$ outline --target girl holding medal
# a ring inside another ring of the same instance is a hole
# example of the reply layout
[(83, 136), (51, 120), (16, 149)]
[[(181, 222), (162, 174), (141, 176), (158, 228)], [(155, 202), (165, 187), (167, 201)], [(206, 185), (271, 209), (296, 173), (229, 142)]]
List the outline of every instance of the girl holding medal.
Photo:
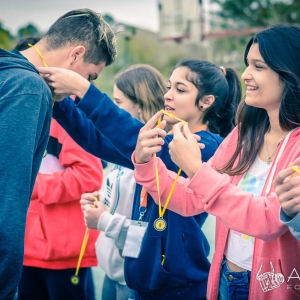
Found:
[[(208, 275), (210, 264), (207, 258), (209, 251), (209, 245), (201, 229), (207, 217), (206, 212), (193, 217), (186, 218), (156, 205), (149, 195), (142, 190), (142, 186), (137, 185), (133, 204), (132, 219), (146, 227), (131, 226), (128, 231), (123, 256), (126, 251), (124, 274), (128, 287), (136, 291), (135, 299), (205, 299)], [(52, 68), (40, 68), (40, 72), (48, 74), (46, 78), (56, 93), (70, 93), (79, 96), (75, 103), (67, 98), (55, 105), (53, 112), (54, 116), (76, 142), (86, 150), (103, 159), (126, 167), (133, 168), (131, 157), (136, 145), (139, 132), (144, 124), (135, 119), (128, 113), (114, 105), (107, 95), (102, 93), (94, 86), (76, 74), (67, 70)], [(209, 62), (198, 60), (186, 60), (177, 64), (170, 77), (168, 87), (169, 91), (165, 95), (165, 110), (168, 115), (162, 123), (163, 128), (167, 123), (172, 125), (181, 120), (188, 122), (195, 135), (200, 137), (205, 146), (202, 150), (202, 157), (206, 161), (212, 156), (220, 144), (222, 140), (233, 128), (235, 111), (241, 97), (241, 86), (237, 75), (231, 68), (221, 68)], [(171, 161), (169, 153), (169, 144), (172, 140), (173, 135), (157, 128), (153, 130), (160, 130), (164, 139), (162, 150), (157, 154), (170, 170), (178, 172), (178, 167)], [(130, 241), (131, 231), (141, 238), (138, 251), (134, 252), (132, 248), (126, 246), (126, 242)], [(154, 128), (155, 123), (146, 125)], [(159, 141), (159, 137), (152, 140)]]
[[(219, 299), (299, 299), (300, 293), (298, 288), (299, 276), (295, 275), (295, 270), (300, 270), (300, 244), (291, 234), (287, 227), (280, 222), (279, 217), (280, 204), (273, 186), (274, 179), (279, 171), (291, 167), (290, 163), (300, 156), (300, 116), (299, 112), (300, 102), (300, 26), (275, 25), (257, 33), (249, 42), (244, 53), (246, 69), (241, 76), (247, 87), (245, 99), (241, 102), (237, 118), (237, 126), (225, 140), (208, 163), (204, 163), (198, 144), (187, 125), (181, 124), (174, 125), (174, 137), (169, 146), (172, 160), (186, 173), (189, 178), (180, 178), (176, 186), (168, 208), (184, 216), (192, 216), (205, 211), (217, 217), (216, 238), (216, 249), (210, 271), (208, 286), (208, 298), (212, 300)], [(138, 143), (133, 158), (135, 162), (135, 179), (146, 188), (156, 201), (160, 201), (164, 206), (167, 196), (167, 191), (171, 188), (175, 174), (158, 158), (152, 157), (153, 152), (161, 150), (155, 145), (163, 143), (159, 139), (153, 143), (148, 139), (144, 139), (143, 144)], [(300, 183), (298, 178), (289, 178), (295, 171), (284, 170), (275, 181), (277, 193), (282, 202), (295, 198), (291, 203), (282, 205), (294, 214), (300, 209), (295, 207), (300, 188), (289, 191)], [(157, 191), (155, 169), (156, 163), (160, 180), (160, 193)], [(148, 130), (147, 136), (160, 135), (162, 131), (158, 129), (152, 132)], [(156, 122), (158, 115), (148, 123)]]

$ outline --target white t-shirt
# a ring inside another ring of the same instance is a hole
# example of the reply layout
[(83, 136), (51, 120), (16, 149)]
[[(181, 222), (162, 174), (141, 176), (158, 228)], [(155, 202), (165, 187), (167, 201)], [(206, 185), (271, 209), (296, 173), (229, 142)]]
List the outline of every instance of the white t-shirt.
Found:
[[(230, 230), (226, 248), (225, 250), (225, 254), (228, 260), (240, 267), (247, 270), (251, 271), (252, 266), (252, 262), (254, 243), (254, 238), (252, 237), (234, 230)], [(256, 196), (260, 196), (262, 191), (269, 172), (272, 165), (264, 162), (257, 156), (254, 162), (246, 174), (242, 178), (239, 183), (238, 186), (241, 190), (249, 192)]]

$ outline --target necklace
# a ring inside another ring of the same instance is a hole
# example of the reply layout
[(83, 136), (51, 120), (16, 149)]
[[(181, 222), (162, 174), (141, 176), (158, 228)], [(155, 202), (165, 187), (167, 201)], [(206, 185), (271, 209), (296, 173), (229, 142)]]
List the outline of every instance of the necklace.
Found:
[[(44, 67), (48, 67), (48, 66), (42, 55), (41, 51), (39, 49), (36, 45), (28, 44), (29, 47), (33, 47), (36, 51), (40, 57), (44, 65)], [(53, 107), (56, 101), (56, 98), (57, 94), (54, 94), (54, 97), (52, 101), (52, 107)]]
[(269, 153), (268, 145), (267, 141), (265, 141), (266, 143), (267, 150), (268, 156), (267, 163), (268, 165), (272, 163), (272, 158), (275, 153), (276, 153), (279, 143), (278, 143), (276, 148), (275, 149), (275, 150), (272, 154), (271, 156)]

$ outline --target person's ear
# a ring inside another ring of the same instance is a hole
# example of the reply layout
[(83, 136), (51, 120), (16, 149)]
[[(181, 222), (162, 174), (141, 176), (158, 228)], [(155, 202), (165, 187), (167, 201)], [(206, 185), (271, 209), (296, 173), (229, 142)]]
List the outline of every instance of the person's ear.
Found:
[(213, 95), (205, 95), (205, 97), (204, 95), (200, 101), (199, 100), (198, 106), (199, 110), (204, 111), (208, 109), (214, 102), (215, 100), (215, 96)]
[(83, 61), (84, 55), (86, 51), (85, 47), (80, 45), (75, 47), (74, 47), (70, 53), (69, 57), (70, 59), (70, 64), (73, 64), (78, 62), (79, 61)]

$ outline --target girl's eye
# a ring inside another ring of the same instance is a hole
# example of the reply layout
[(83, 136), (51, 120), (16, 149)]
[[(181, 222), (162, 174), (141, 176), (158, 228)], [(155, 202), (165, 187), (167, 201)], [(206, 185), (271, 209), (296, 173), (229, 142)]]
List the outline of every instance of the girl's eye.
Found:
[(178, 88), (177, 87), (177, 91), (181, 93), (185, 92), (183, 91), (185, 90), (182, 90)]
[(172, 88), (169, 86), (165, 87), (169, 90)]
[(263, 67), (259, 65), (255, 65), (256, 68), (259, 69), (263, 69)]

